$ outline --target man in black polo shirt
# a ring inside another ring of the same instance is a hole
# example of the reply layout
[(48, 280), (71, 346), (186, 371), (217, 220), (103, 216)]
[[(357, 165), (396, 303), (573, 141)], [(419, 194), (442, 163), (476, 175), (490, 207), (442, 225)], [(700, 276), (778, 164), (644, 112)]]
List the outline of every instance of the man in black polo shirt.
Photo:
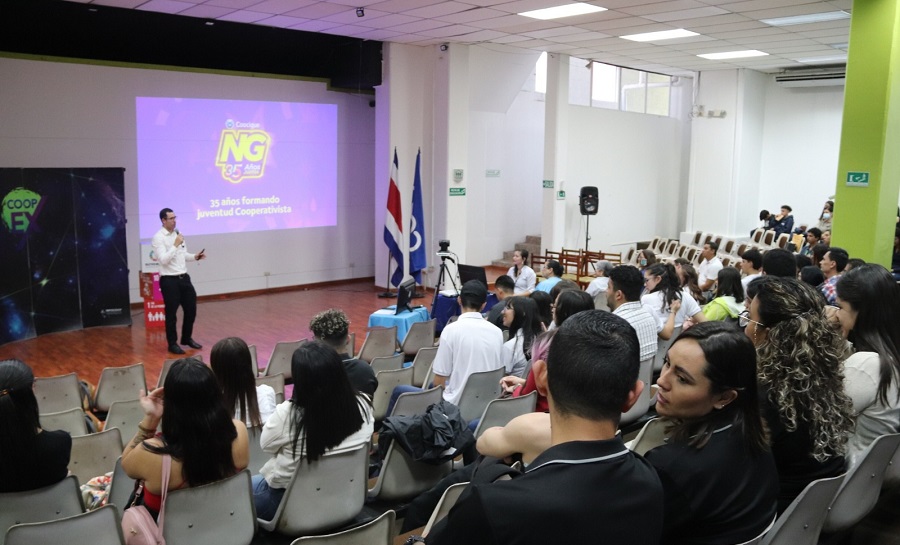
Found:
[(663, 498), (661, 484), (653, 468), (642, 458), (629, 451), (615, 434), (621, 412), (626, 412), (639, 396), (642, 387), (638, 384), (639, 346), (636, 334), (627, 321), (613, 314), (597, 310), (578, 313), (564, 322), (553, 339), (546, 362), (536, 361), (533, 365), (537, 387), (549, 399), (552, 446), (530, 463), (523, 476), (512, 480), (469, 486), (445, 520), (434, 527), (427, 538), (427, 544), (485, 544), (620, 543), (657, 544), (660, 538), (663, 514)]

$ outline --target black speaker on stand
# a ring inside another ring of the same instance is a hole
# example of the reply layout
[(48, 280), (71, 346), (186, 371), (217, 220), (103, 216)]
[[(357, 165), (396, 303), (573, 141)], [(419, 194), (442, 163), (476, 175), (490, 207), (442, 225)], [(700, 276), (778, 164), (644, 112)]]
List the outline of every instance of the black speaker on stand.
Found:
[(586, 186), (581, 188), (580, 192), (579, 201), (580, 213), (586, 217), (586, 234), (585, 251), (588, 251), (588, 244), (590, 239), (589, 230), (589, 224), (590, 216), (597, 214), (599, 206), (598, 188), (594, 186)]

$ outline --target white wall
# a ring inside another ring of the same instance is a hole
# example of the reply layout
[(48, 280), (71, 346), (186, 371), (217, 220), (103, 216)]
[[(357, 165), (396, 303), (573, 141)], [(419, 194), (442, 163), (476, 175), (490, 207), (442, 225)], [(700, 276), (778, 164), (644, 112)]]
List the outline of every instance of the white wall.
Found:
[[(756, 225), (759, 209), (778, 210), (783, 203), (792, 206), (796, 224), (806, 223), (811, 226), (817, 221), (825, 201), (835, 193), (843, 111), (844, 86), (801, 88), (786, 88), (778, 86), (770, 76), (766, 86), (766, 103), (760, 171), (760, 188), (755, 208), (750, 215), (751, 226)], [(840, 204), (836, 203), (836, 213), (840, 214)]]
[[(372, 97), (330, 92), (324, 83), (131, 68), (125, 68), (0, 58), (0, 167), (124, 167), (130, 295), (132, 303), (139, 301), (138, 273), (140, 265), (138, 224), (137, 155), (134, 105), (136, 96), (154, 96), (332, 103), (338, 105), (338, 226), (330, 227), (192, 237), (186, 232), (190, 248), (205, 248), (210, 260), (188, 267), (199, 294), (205, 295), (370, 276), (374, 275), (374, 259), (370, 233), (373, 217), (374, 111), (368, 104)], [(172, 208), (179, 211), (178, 195), (171, 195)]]

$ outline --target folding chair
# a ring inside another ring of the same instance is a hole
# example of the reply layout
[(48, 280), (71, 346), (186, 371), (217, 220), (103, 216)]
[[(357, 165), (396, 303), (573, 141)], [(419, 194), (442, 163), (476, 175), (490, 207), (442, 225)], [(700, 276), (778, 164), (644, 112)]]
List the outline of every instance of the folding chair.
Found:
[(504, 376), (505, 368), (500, 366), (498, 369), (470, 374), (465, 383), (458, 399), (457, 405), (460, 410), (461, 417), (467, 422), (480, 417), (491, 400), (498, 398), (501, 392), (499, 381)]
[[(365, 504), (368, 469), (368, 442), (345, 452), (328, 454), (312, 462), (301, 460), (287, 487), (273, 519), (269, 521), (258, 519), (259, 526), (265, 530), (292, 536), (297, 536), (329, 530), (347, 523), (359, 514)], [(206, 541), (202, 543), (216, 543), (216, 541)]]
[[(77, 476), (69, 475), (57, 483), (39, 489), (20, 492), (0, 493), (0, 531), (5, 535), (5, 530), (14, 525), (19, 524), (50, 521), (80, 514), (85, 512)], [(37, 540), (32, 543), (41, 543), (45, 540)], [(67, 541), (63, 540), (56, 543), (64, 543)], [(0, 539), (0, 545), (4, 544), (2, 539)]]
[(276, 343), (262, 376), (270, 376), (278, 374), (282, 374), (286, 382), (292, 382), (291, 360), (294, 353), (307, 340), (297, 340), (299, 341), (280, 342)]
[(663, 366), (665, 356), (670, 346), (682, 331), (682, 325), (674, 328), (671, 337), (667, 340), (658, 337), (658, 348), (654, 359), (653, 370), (655, 372), (661, 371)]
[(769, 247), (773, 245), (775, 234), (774, 230), (768, 230), (763, 234), (762, 245)]
[[(170, 359), (165, 359), (161, 370), (159, 376), (156, 387), (158, 388), (163, 386), (165, 379), (174, 363), (175, 362), (182, 358), (172, 358)], [(189, 357), (195, 359), (201, 362), (203, 361), (201, 353)]]
[(447, 488), (442, 495), (438, 503), (425, 526), (422, 533), (423, 537), (426, 537), (435, 524), (439, 522), (448, 515), (449, 512), (456, 503), (461, 494), (464, 492), (470, 482), (463, 482), (454, 484)]
[(418, 414), (424, 414), (429, 406), (433, 404), (438, 403), (442, 400), (443, 387), (440, 386), (430, 389), (417, 392), (406, 392), (398, 396), (397, 400), (389, 416), (410, 416)]
[(271, 386), (274, 390), (276, 395), (276, 402), (280, 404), (285, 400), (285, 378), (283, 374), (279, 373), (274, 375), (256, 377), (255, 381), (257, 386), (264, 384)]
[(778, 248), (785, 249), (789, 239), (790, 234), (786, 233), (781, 233), (777, 238), (774, 244), (774, 246)]
[(394, 537), (394, 525), (396, 517), (396, 512), (390, 509), (377, 518), (363, 525), (337, 533), (318, 536), (301, 537), (293, 541), (290, 545), (392, 545)]
[(368, 492), (368, 498), (375, 500), (393, 501), (409, 499), (429, 489), (444, 477), (449, 474), (452, 468), (451, 461), (436, 465), (412, 460), (406, 452), (393, 441), (386, 452), (380, 472), (373, 487)]
[(33, 545), (39, 543), (63, 543), (77, 545), (85, 544), (98, 545), (125, 545), (120, 516), (116, 507), (108, 505), (95, 510), (51, 521), (21, 524), (10, 527), (6, 534), (5, 544), (10, 545)]
[(664, 444), (666, 436), (665, 433), (666, 423), (665, 419), (659, 418), (654, 418), (646, 423), (635, 438), (627, 447), (634, 452), (643, 456), (646, 452), (658, 446)]
[(691, 243), (692, 245), (696, 246), (700, 246), (700, 242), (704, 233), (701, 231), (696, 231), (692, 238)]
[(118, 507), (119, 511), (124, 511), (131, 494), (134, 489), (135, 481), (127, 475), (122, 467), (121, 455), (116, 461), (113, 472), (113, 475), (109, 490), (107, 503)]
[(640, 362), (639, 378), (644, 384), (643, 390), (634, 405), (626, 412), (622, 413), (619, 425), (621, 427), (636, 421), (648, 412), (651, 404), (651, 391), (653, 368), (655, 357), (650, 357)]
[(401, 385), (411, 385), (412, 382), (413, 370), (412, 366), (404, 369), (399, 369), (391, 371), (382, 371), (376, 374), (376, 378), (378, 381), (378, 387), (373, 396), (373, 414), (376, 422), (379, 422), (385, 418), (392, 393), (395, 387)]
[(64, 375), (49, 377), (36, 377), (34, 381), (34, 393), (38, 403), (38, 409), (41, 414), (55, 413), (75, 408), (83, 409), (80, 384), (75, 372)]
[(432, 319), (425, 322), (417, 322), (412, 324), (400, 347), (400, 351), (408, 358), (414, 358), (420, 349), (434, 346), (436, 319)]
[(120, 432), (118, 428), (113, 428), (101, 432), (72, 438), (72, 446), (69, 467), (70, 473), (76, 476), (81, 484), (86, 483), (92, 478), (114, 471), (116, 461), (122, 454), (122, 441)]
[(141, 389), (147, 391), (144, 366), (141, 362), (132, 365), (120, 367), (108, 367), (103, 369), (95, 393), (94, 406), (98, 411), (107, 412), (113, 402), (135, 400), (139, 399)]
[(138, 399), (133, 401), (118, 401), (113, 403), (110, 407), (104, 426), (104, 430), (119, 428), (122, 442), (122, 448), (124, 449), (126, 441), (130, 440), (136, 431), (138, 425), (144, 417), (144, 412)]
[(424, 381), (429, 371), (437, 353), (438, 347), (430, 347), (420, 349), (413, 360), (412, 366), (414, 370), (412, 385), (419, 387), (427, 387), (428, 385)]
[(763, 237), (765, 233), (765, 229), (759, 228), (753, 232), (752, 237), (752, 242), (757, 245), (761, 245), (762, 243)]
[(404, 358), (404, 353), (398, 353), (391, 356), (381, 356), (373, 358), (370, 364), (373, 371), (377, 374), (382, 371), (388, 371), (397, 370), (403, 368)]
[(251, 363), (254, 376), (258, 376), (260, 372), (258, 361), (257, 349), (256, 345), (248, 345), (249, 350), (251, 355)]
[(391, 356), (396, 352), (397, 344), (397, 325), (390, 327), (374, 327), (370, 329), (366, 337), (358, 355), (356, 357), (369, 363), (376, 357), (383, 356)]
[(199, 486), (170, 491), (166, 500), (163, 535), (167, 543), (176, 543), (249, 545), (252, 541), (257, 527), (257, 522), (251, 487), (250, 473), (245, 469), (232, 476), (222, 480)]
[(846, 475), (841, 475), (833, 478), (816, 480), (808, 484), (805, 488), (776, 520), (774, 524), (761, 540), (761, 545), (816, 545), (830, 505), (834, 499)]
[(49, 430), (63, 430), (74, 436), (86, 435), (88, 431), (85, 419), (85, 412), (80, 408), (73, 408), (68, 410), (57, 412), (44, 414), (40, 414), (39, 417), (42, 429)]
[(534, 412), (537, 399), (537, 392), (532, 392), (524, 396), (493, 399), (486, 406), (477, 426), (474, 434), (477, 439), (488, 428), (500, 426), (505, 426), (513, 419), (524, 414)]

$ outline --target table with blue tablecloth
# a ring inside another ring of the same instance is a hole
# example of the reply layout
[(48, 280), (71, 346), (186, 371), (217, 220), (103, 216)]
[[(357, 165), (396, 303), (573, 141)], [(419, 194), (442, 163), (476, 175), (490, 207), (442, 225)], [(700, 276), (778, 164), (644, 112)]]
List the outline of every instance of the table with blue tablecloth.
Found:
[[(440, 333), (452, 317), (460, 315), (461, 310), (456, 296), (446, 296), (439, 293), (432, 307), (431, 317), (436, 319), (436, 324), (435, 328), (436, 334)], [(486, 303), (482, 312), (487, 313), (499, 301), (497, 297), (493, 292), (488, 292)]]
[(397, 333), (398, 343), (402, 343), (412, 324), (419, 322), (425, 322), (429, 320), (429, 314), (426, 308), (422, 306), (417, 307), (412, 310), (405, 310), (396, 315), (396, 305), (382, 309), (378, 310), (371, 314), (368, 321), (368, 327), (390, 327), (397, 326)]

